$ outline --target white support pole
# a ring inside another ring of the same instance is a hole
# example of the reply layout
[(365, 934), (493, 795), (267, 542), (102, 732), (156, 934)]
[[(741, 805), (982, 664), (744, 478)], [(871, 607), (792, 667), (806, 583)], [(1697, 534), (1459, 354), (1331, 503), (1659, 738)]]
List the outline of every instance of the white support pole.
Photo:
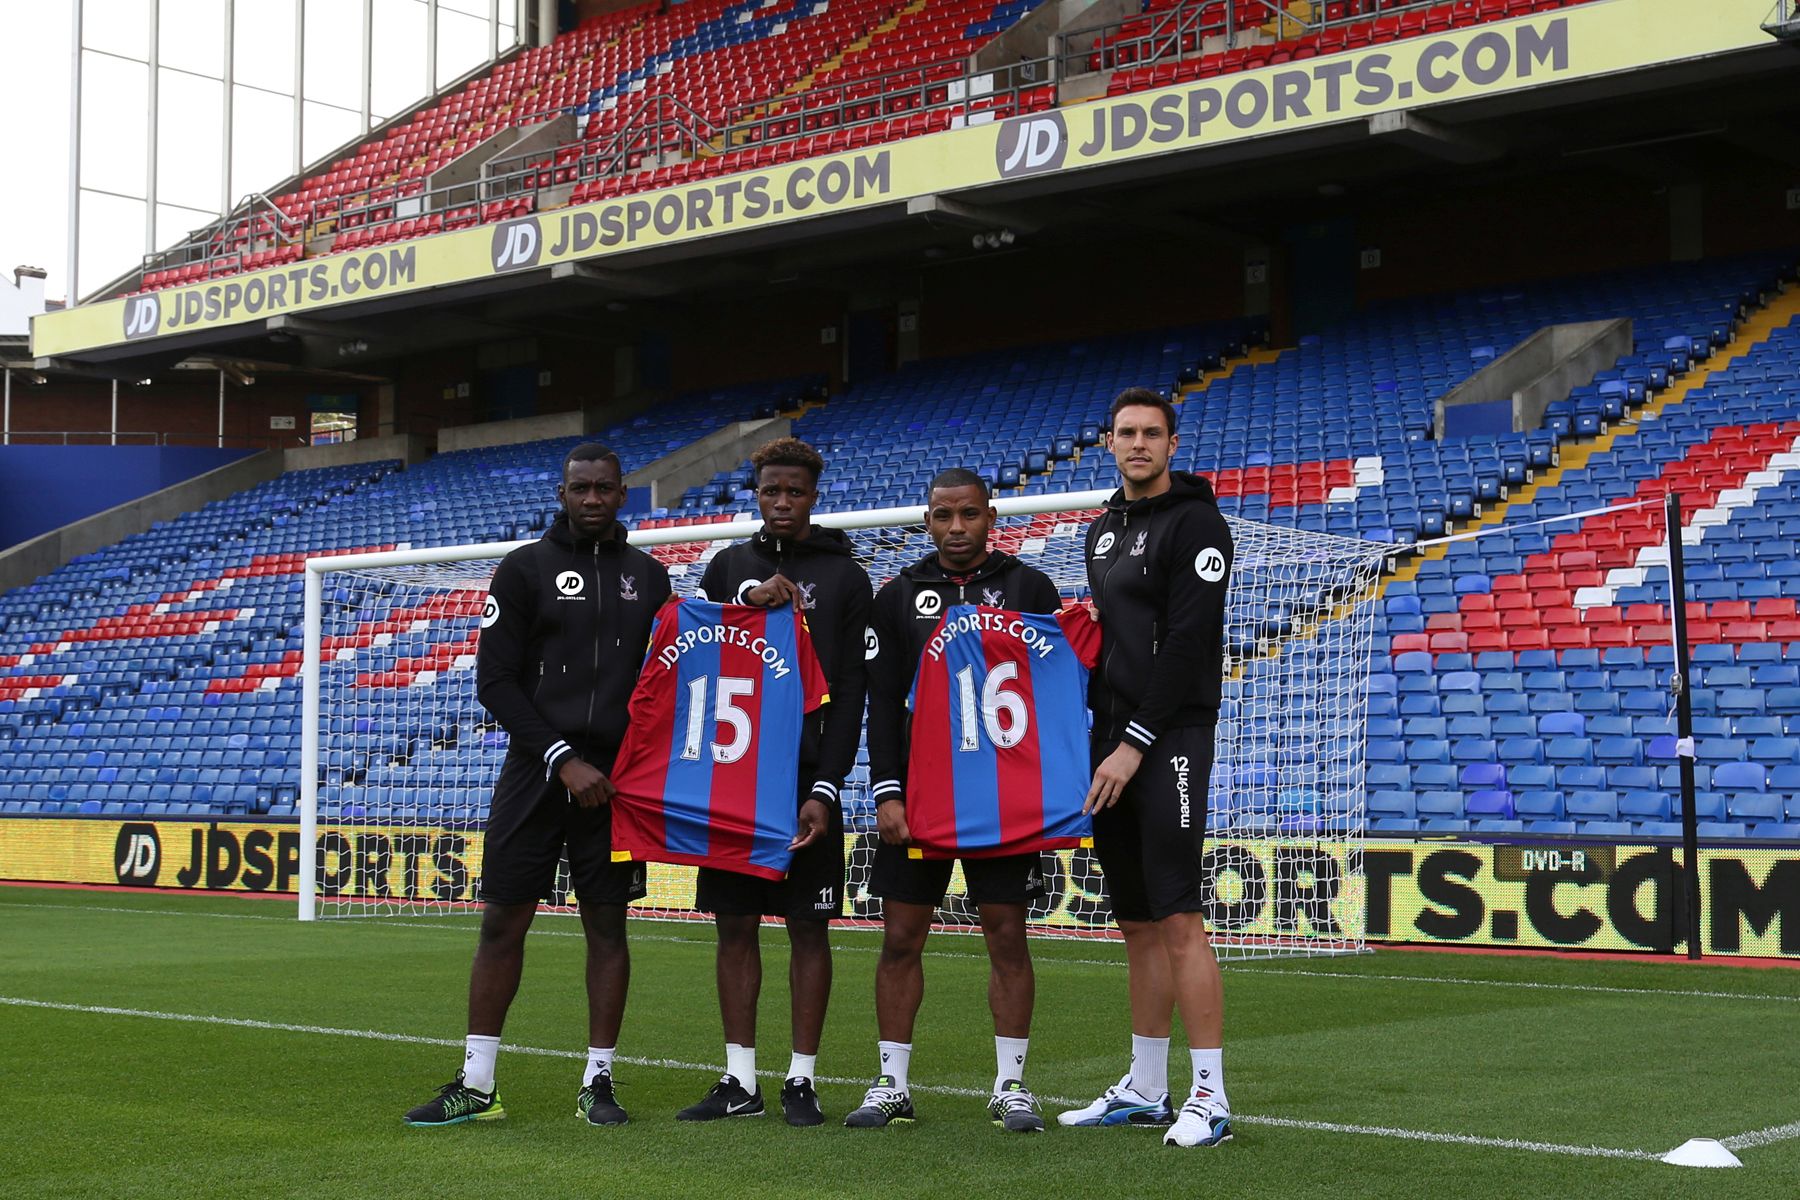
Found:
[(304, 578), (303, 656), (302, 671), (302, 717), (300, 771), (299, 920), (306, 921), (316, 920), (317, 835), (319, 740), (319, 716), (323, 566), (332, 560), (313, 560), (307, 562)]
[(4, 371), (4, 398), (3, 419), (0, 419), (0, 445), (10, 445), (10, 429), (12, 386), (12, 374), (9, 366)]
[(220, 368), (218, 375), (218, 447), (223, 448), (225, 429), (226, 377), (224, 370)]
[(296, 0), (295, 7), (294, 58), (292, 148), (291, 173), (298, 176), (304, 165), (303, 148), (304, 126), (305, 49), (304, 45), (306, 4), (303, 0)]
[(437, 58), (438, 24), (438, 0), (425, 0), (427, 25), (425, 42), (427, 93), (435, 96), (438, 89)]
[(233, 148), (233, 115), (235, 56), (235, 7), (237, 0), (225, 0), (223, 31), (222, 103), (221, 180), (219, 211), (222, 217), (231, 211)]
[(536, 44), (541, 47), (550, 45), (557, 37), (557, 0), (538, 0), (538, 26)]
[(158, 145), (160, 0), (149, 0), (149, 32), (147, 50), (147, 126), (145, 194), (145, 235), (143, 253), (149, 256), (157, 251)]
[(362, 29), (361, 84), (360, 90), (362, 131), (366, 134), (372, 127), (373, 31), (373, 0), (363, 0)]
[(118, 434), (118, 401), (119, 383), (115, 378), (111, 385), (111, 411), (110, 434), (110, 444), (116, 446)]
[(84, 0), (72, 0), (72, 43), (68, 198), (67, 269), (66, 294), (69, 305), (73, 306), (79, 298), (80, 197), (82, 128), (81, 111), (83, 96), (82, 73), (82, 43)]
[(490, 61), (498, 58), (500, 53), (500, 27), (499, 23), (500, 5), (500, 0), (490, 0), (489, 17), (489, 31)]

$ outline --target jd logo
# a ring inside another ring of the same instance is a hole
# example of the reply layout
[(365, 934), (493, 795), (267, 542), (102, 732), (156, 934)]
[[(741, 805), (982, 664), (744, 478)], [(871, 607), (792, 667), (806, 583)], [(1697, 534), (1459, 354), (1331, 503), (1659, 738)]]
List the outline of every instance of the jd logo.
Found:
[(160, 841), (154, 825), (146, 823), (126, 823), (121, 825), (115, 845), (115, 866), (118, 883), (128, 886), (155, 886), (160, 863)]
[(880, 644), (878, 636), (872, 627), (865, 627), (865, 660), (871, 660), (879, 656), (880, 650)]
[(1001, 124), (996, 150), (996, 161), (1001, 177), (1006, 178), (1057, 170), (1064, 165), (1069, 140), (1063, 115), (1053, 112), (1015, 119)]
[(496, 226), (492, 238), (492, 264), (496, 273), (533, 267), (538, 263), (542, 247), (542, 240), (537, 220), (532, 217)]
[(1226, 561), (1222, 552), (1215, 548), (1207, 548), (1198, 554), (1195, 561), (1195, 570), (1199, 577), (1208, 582), (1217, 582), (1223, 578), (1226, 572)]
[(129, 298), (124, 311), (124, 337), (129, 340), (150, 336), (157, 332), (160, 320), (160, 300), (155, 294)]
[(935, 617), (941, 612), (943, 604), (942, 598), (936, 591), (926, 590), (918, 593), (915, 599), (915, 610), (920, 617)]
[(556, 579), (556, 587), (560, 595), (567, 597), (576, 597), (582, 594), (585, 582), (584, 577), (578, 572), (570, 570), (559, 573)]
[(499, 620), (500, 608), (497, 598), (490, 594), (485, 600), (480, 619), (480, 628), (485, 629), (492, 627)]

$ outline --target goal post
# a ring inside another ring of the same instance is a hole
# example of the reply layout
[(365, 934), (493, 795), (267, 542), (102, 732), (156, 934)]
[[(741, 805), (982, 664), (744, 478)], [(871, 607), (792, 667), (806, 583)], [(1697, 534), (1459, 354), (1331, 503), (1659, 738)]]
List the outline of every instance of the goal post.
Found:
[[(318, 556), (306, 561), (300, 809), (300, 917), (473, 912), (486, 804), (507, 740), (475, 699), (474, 652), (488, 579), (499, 559), (523, 542)], [(1364, 727), (1378, 581), (1392, 546), (1227, 517), (1237, 548), (1227, 608), (1227, 673), (1208, 808), (1209, 919), (1223, 957), (1354, 952), (1363, 948)], [(1087, 597), (1083, 533), (1110, 491), (999, 498), (991, 543), (1046, 571), (1067, 601)], [(1050, 897), (1032, 908), (1034, 934), (1111, 936), (1103, 879), (1091, 850), (1044, 855)], [(919, 506), (815, 514), (816, 523), (845, 530), (876, 588), (931, 550)], [(633, 530), (630, 538), (668, 566), (677, 595), (692, 595), (712, 553), (759, 530), (759, 519)], [(845, 792), (848, 920), (877, 922), (880, 902), (867, 891), (875, 838), (866, 759), (860, 755)], [(693, 918), (693, 869), (650, 864), (650, 894), (634, 914)], [(978, 923), (960, 888), (960, 872), (938, 916), (942, 927), (974, 931)], [(549, 906), (572, 907), (564, 879)]]

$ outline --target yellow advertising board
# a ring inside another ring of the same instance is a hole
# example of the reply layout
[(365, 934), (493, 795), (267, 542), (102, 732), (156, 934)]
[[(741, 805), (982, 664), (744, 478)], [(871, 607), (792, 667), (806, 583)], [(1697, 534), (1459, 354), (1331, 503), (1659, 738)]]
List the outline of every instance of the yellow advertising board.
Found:
[(1726, 53), (1768, 43), (1760, 27), (1770, 0), (1595, 0), (1577, 7), (1288, 63), (859, 150), (346, 254), (328, 255), (225, 279), (85, 305), (34, 319), (33, 354), (53, 357), (460, 284), (564, 262), (601, 260), (611, 255), (893, 204), (917, 197), (1357, 121), (1383, 114), (1503, 94)]
[[(1506, 844), (1382, 839), (1361, 846), (1358, 872), (1346, 847), (1236, 840), (1208, 845), (1209, 923), (1216, 935), (1248, 939), (1365, 936), (1376, 942), (1555, 949), (1676, 952), (1684, 949), (1684, 878), (1680, 848), (1647, 844), (1552, 843)], [(289, 894), (298, 886), (300, 834), (294, 823), (0, 818), (0, 880)], [(317, 833), (320, 897), (469, 904), (476, 900), (482, 842), (480, 833), (445, 827), (324, 826)], [(1702, 848), (1703, 951), (1709, 955), (1800, 958), (1800, 845)], [(1103, 877), (1090, 850), (1046, 855), (1047, 899), (1033, 907), (1033, 922), (1056, 931), (1102, 930), (1109, 922)], [(647, 907), (676, 911), (693, 909), (693, 869), (651, 864)], [(868, 918), (879, 913), (867, 890), (872, 834), (848, 836), (847, 915)], [(945, 906), (967, 910), (959, 871)]]

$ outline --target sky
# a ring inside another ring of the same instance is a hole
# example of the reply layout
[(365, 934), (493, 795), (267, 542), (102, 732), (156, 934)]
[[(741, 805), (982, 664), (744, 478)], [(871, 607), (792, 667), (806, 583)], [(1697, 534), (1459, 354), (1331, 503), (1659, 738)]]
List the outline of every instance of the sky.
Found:
[[(160, 0), (160, 94), (156, 125), (158, 202), (153, 229), (144, 214), (150, 124), (147, 91), (150, 0), (85, 0), (83, 72), (81, 293), (88, 293), (134, 266), (149, 247), (166, 248), (212, 220), (222, 205), (280, 184), (300, 163), (311, 163), (361, 135), (362, 0), (306, 0), (305, 72), (300, 153), (294, 151), (295, 0)], [(69, 295), (68, 261), (73, 0), (0, 0), (0, 113), (6, 114), (11, 179), (0, 185), (0, 274), (26, 264), (47, 269), (46, 296), (54, 300)], [(409, 106), (435, 87), (425, 57), (426, 0), (371, 0), (376, 64), (371, 83), (371, 111), (376, 122)], [(436, 0), (440, 11), (436, 79), (446, 83), (489, 58), (489, 0)], [(230, 178), (222, 178), (226, 5), (234, 5), (234, 86)], [(510, 44), (516, 0), (501, 0), (501, 44)]]

